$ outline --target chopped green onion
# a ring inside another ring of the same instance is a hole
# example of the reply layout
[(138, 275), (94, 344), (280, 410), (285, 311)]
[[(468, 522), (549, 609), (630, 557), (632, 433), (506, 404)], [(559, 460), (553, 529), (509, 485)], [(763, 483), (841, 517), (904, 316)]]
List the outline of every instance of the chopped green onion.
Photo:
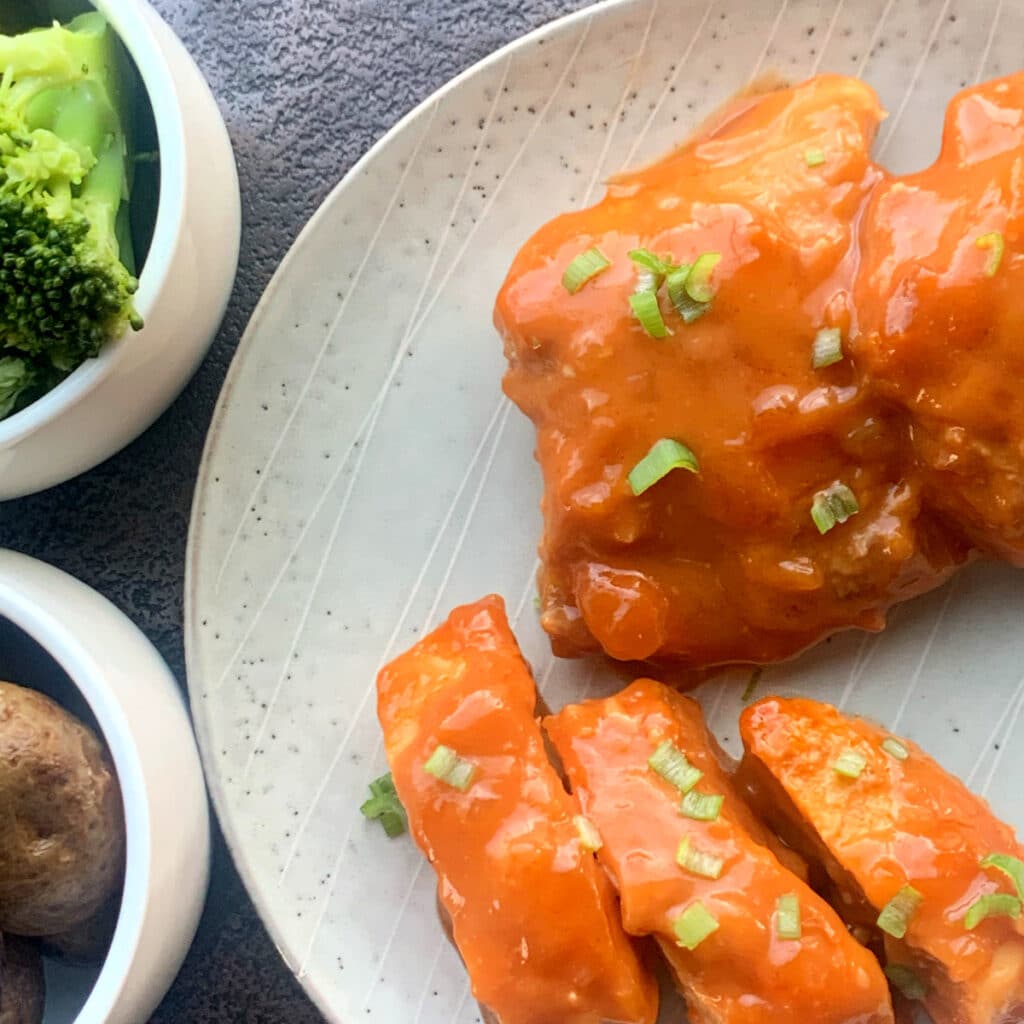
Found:
[(656, 290), (644, 290), (637, 292), (630, 296), (629, 302), (635, 316), (639, 321), (644, 330), (649, 336), (659, 339), (667, 338), (672, 332), (666, 325), (661, 311)]
[(843, 360), (842, 333), (837, 327), (819, 329), (812, 346), (812, 368), (821, 369), (834, 364)]
[(883, 908), (877, 919), (877, 924), (880, 929), (892, 937), (899, 939), (904, 938), (911, 919), (919, 907), (923, 899), (923, 895), (911, 886), (907, 885), (902, 887), (899, 891)]
[(704, 821), (716, 821), (724, 802), (724, 796), (716, 794), (701, 794), (692, 789), (684, 795), (680, 807), (680, 813), (689, 819)]
[(779, 897), (776, 903), (775, 924), (775, 933), (778, 938), (784, 940), (799, 940), (802, 934), (800, 905), (798, 895), (794, 893), (788, 893)]
[(753, 697), (757, 689), (764, 670), (762, 666), (758, 666), (752, 672), (745, 688), (741, 696), (741, 701), (745, 703), (749, 702)]
[(688, 950), (692, 951), (719, 928), (719, 924), (716, 918), (707, 909), (702, 902), (696, 901), (687, 908), (673, 923), (673, 929), (679, 945)]
[(669, 740), (665, 740), (656, 749), (647, 762), (649, 767), (683, 794), (688, 793), (703, 776), (703, 772), (689, 763), (685, 755)]
[(825, 534), (838, 524), (844, 523), (852, 516), (859, 512), (859, 505), (853, 492), (845, 484), (837, 483), (825, 490), (815, 494), (811, 510), (812, 519), (821, 534)]
[(985, 269), (985, 276), (994, 277), (1000, 266), (1004, 254), (1005, 244), (1003, 235), (999, 232), (991, 232), (979, 237), (976, 241), (977, 247), (990, 250)]
[(1005, 893), (991, 893), (980, 896), (970, 907), (964, 919), (964, 925), (967, 930), (973, 930), (985, 919), (991, 917), (1009, 917), (1017, 920), (1022, 914), (1022, 902), (1018, 897)]
[(844, 750), (832, 766), (835, 773), (850, 779), (858, 779), (867, 765), (867, 758), (859, 752), (854, 750)]
[(663, 276), (673, 269), (674, 265), (670, 259), (666, 260), (645, 247), (629, 251), (628, 256), (634, 262), (659, 276)]
[(928, 989), (924, 981), (914, 969), (905, 965), (897, 964), (887, 964), (884, 969), (885, 975), (897, 990), (905, 997), (911, 1000), (922, 1000), (927, 993)]
[(684, 469), (693, 473), (699, 473), (699, 464), (693, 452), (685, 445), (672, 439), (666, 438), (658, 440), (631, 471), (628, 478), (633, 494), (638, 497), (675, 469)]
[(685, 291), (693, 301), (699, 303), (709, 303), (714, 297), (715, 293), (711, 283), (711, 276), (721, 259), (721, 254), (716, 252), (708, 252), (701, 255), (696, 259), (685, 281)]
[(900, 740), (890, 736), (883, 740), (880, 747), (887, 753), (898, 760), (902, 761), (907, 760), (909, 756), (909, 752), (906, 746)]
[(444, 745), (439, 745), (424, 765), (424, 771), (454, 788), (464, 792), (468, 789), (472, 782), (476, 769), (476, 765), (462, 758), (452, 749)]
[(819, 148), (808, 148), (805, 153), (805, 160), (806, 164), (810, 169), (821, 165), (826, 162), (826, 156), (823, 150)]
[(1014, 856), (998, 853), (991, 853), (981, 860), (980, 865), (983, 868), (993, 867), (1008, 876), (1014, 884), (1019, 898), (1024, 902), (1024, 862)]
[(563, 287), (571, 294), (575, 294), (589, 281), (609, 268), (612, 264), (597, 247), (592, 247), (574, 258), (564, 272), (562, 279)]
[(582, 847), (589, 852), (597, 852), (602, 848), (603, 842), (597, 828), (591, 820), (582, 815), (576, 815), (573, 819)]
[(367, 819), (379, 821), (388, 838), (395, 838), (406, 831), (407, 821), (403, 805), (397, 795), (394, 785), (392, 775), (388, 773), (376, 779), (369, 784), (371, 797), (361, 805), (360, 811)]
[(691, 265), (683, 265), (672, 270), (668, 275), (665, 282), (668, 296), (675, 309), (688, 325), (703, 316), (711, 306), (711, 302), (698, 302), (691, 298), (686, 289), (686, 284), (692, 269)]
[(696, 849), (691, 845), (689, 836), (685, 836), (681, 841), (678, 847), (676, 857), (677, 863), (684, 869), (697, 876), (714, 880), (719, 878), (724, 867), (724, 860), (718, 856)]

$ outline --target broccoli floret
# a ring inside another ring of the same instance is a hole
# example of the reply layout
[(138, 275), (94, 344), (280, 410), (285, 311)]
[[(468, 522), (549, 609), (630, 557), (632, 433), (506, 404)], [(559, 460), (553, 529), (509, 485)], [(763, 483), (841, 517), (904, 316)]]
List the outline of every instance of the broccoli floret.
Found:
[(90, 12), (67, 24), (0, 38), (0, 419), (54, 385), (128, 327), (142, 328), (131, 299), (139, 284), (128, 268), (135, 258), (123, 243), (130, 234), (124, 230), (130, 187), (128, 131), (129, 77), (120, 44), (102, 15)]

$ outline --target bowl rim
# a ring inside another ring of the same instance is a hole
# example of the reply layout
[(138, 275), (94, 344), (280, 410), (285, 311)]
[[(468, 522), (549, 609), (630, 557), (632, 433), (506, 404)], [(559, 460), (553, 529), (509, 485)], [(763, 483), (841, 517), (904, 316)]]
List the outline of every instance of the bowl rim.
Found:
[(121, 793), (126, 835), (125, 875), (114, 934), (87, 998), (75, 1017), (75, 1022), (104, 1021), (116, 1005), (138, 953), (152, 880), (152, 816), (146, 789), (145, 775), (127, 717), (117, 698), (111, 695), (104, 681), (102, 667), (54, 610), (19, 592), (14, 585), (0, 581), (0, 614), (43, 648), (60, 665), (89, 706), (112, 758)]
[[(185, 120), (174, 78), (150, 21), (154, 15), (145, 0), (88, 0), (108, 21), (134, 62), (153, 111), (161, 163), (161, 172), (156, 221), (148, 254), (139, 279), (135, 302), (138, 312), (145, 320), (163, 289), (169, 274), (174, 252), (178, 249), (184, 222), (185, 195)], [(62, 382), (28, 406), (0, 422), (0, 449), (11, 446), (54, 420), (96, 388), (119, 362), (126, 337), (122, 335), (105, 346), (98, 356), (81, 364)]]

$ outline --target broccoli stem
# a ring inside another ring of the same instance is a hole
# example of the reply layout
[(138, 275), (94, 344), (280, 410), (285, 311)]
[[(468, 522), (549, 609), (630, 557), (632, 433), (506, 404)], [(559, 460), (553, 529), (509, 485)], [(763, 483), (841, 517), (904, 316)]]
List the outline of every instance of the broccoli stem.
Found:
[(83, 79), (37, 91), (24, 108), (25, 122), (30, 129), (45, 129), (77, 147), (91, 151), (97, 161), (82, 183), (80, 197), (91, 209), (107, 211), (102, 224), (94, 223), (103, 244), (117, 246), (117, 212), (129, 195), (128, 141), (120, 113), (125, 90), (123, 69), (113, 33), (101, 15), (87, 14), (77, 18), (65, 29), (56, 28), (30, 34), (29, 39), (51, 32), (64, 31), (71, 36), (65, 39), (65, 47), (82, 71)]

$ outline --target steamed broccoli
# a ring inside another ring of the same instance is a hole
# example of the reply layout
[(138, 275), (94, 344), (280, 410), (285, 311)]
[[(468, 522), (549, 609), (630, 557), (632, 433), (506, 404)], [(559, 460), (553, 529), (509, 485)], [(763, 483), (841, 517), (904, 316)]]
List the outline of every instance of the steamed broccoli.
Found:
[(0, 36), (0, 419), (51, 388), (129, 326), (137, 330), (142, 326), (131, 299), (139, 284), (128, 268), (133, 263), (127, 219), (130, 162), (128, 141), (129, 77), (119, 42), (101, 14), (89, 12), (68, 23), (13, 36)]

